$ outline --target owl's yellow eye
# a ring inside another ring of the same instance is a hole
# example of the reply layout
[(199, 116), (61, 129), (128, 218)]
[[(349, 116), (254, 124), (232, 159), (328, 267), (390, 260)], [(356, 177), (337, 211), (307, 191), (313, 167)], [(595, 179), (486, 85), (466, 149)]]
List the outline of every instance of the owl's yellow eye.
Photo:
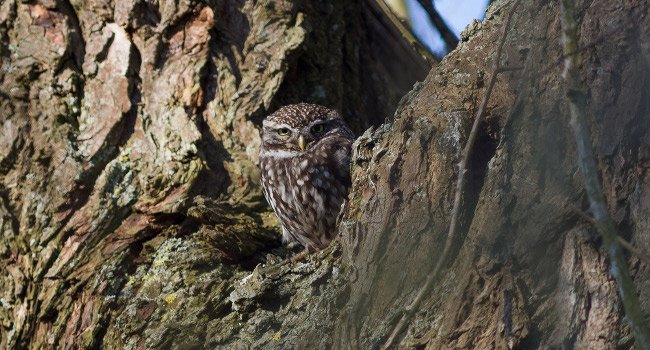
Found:
[(287, 128), (281, 128), (277, 130), (277, 131), (280, 136), (287, 136), (292, 132)]
[(311, 132), (314, 134), (319, 134), (323, 132), (325, 128), (324, 124), (317, 124), (311, 127)]

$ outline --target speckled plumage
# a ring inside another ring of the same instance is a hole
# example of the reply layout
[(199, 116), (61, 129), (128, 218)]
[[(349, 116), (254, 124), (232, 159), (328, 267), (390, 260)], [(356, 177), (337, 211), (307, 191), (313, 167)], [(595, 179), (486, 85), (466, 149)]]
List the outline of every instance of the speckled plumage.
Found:
[(267, 117), (263, 123), (263, 134), (260, 155), (261, 178), (265, 196), (282, 224), (283, 230), (283, 242), (297, 241), (309, 250), (325, 248), (333, 238), (336, 232), (336, 218), (345, 199), (350, 185), (350, 153), (354, 135), (345, 122), (336, 111), (318, 105), (302, 103), (283, 107)]

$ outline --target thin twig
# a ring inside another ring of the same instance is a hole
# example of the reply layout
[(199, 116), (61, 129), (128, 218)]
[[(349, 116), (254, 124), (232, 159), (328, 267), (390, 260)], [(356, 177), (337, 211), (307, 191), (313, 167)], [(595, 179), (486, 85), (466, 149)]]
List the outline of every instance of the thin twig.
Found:
[(604, 247), (609, 255), (610, 265), (610, 273), (616, 282), (625, 311), (627, 319), (631, 327), (637, 343), (641, 349), (650, 350), (650, 331), (644, 317), (628, 268), (626, 259), (622, 251), (614, 223), (609, 214), (598, 174), (598, 169), (592, 147), (590, 131), (586, 123), (586, 113), (587, 97), (586, 88), (580, 78), (578, 68), (580, 57), (578, 50), (577, 22), (575, 12), (575, 4), (573, 0), (561, 0), (562, 36), (563, 51), (565, 56), (563, 77), (566, 82), (567, 97), (570, 113), (569, 123), (573, 131), (578, 155), (578, 164), (585, 180), (585, 188), (590, 204), (595, 226), (603, 238)]
[(509, 72), (522, 70), (526, 67), (522, 66), (511, 66), (507, 67), (499, 67), (498, 73), (499, 73)]
[(418, 2), (423, 8), (428, 15), (434, 27), (438, 30), (446, 45), (447, 51), (451, 51), (456, 48), (459, 42), (458, 38), (455, 34), (449, 27), (441, 16), (437, 11), (433, 5), (433, 0), (417, 0)]
[[(617, 239), (619, 244), (625, 249), (650, 266), (650, 255), (647, 254), (636, 248), (629, 242), (620, 236), (617, 235)], [(594, 227), (598, 227), (596, 221), (590, 216), (582, 210), (575, 206), (570, 204), (570, 206), (573, 210), (576, 213), (586, 221), (593, 225)]]
[(632, 244), (623, 238), (619, 236), (617, 236), (618, 243), (624, 248), (641, 260), (645, 262), (646, 264), (650, 265), (650, 256), (634, 247)]
[(485, 114), (488, 102), (501, 67), (500, 60), (507, 35), (510, 21), (515, 11), (519, 4), (520, 0), (516, 0), (503, 22), (500, 40), (497, 47), (495, 59), (492, 70), (487, 89), (478, 110), (470, 133), (459, 163), (458, 176), (456, 190), (449, 229), (444, 248), (433, 269), (411, 303), (405, 307), (404, 313), (382, 348), (386, 349), (390, 347), (402, 331), (414, 312), (440, 272), (450, 253), (452, 245), (456, 238), (459, 224), (461, 202), (463, 193), (465, 189), (465, 178), (468, 171), (467, 166), (472, 153), (473, 147), (478, 136), (479, 128)]

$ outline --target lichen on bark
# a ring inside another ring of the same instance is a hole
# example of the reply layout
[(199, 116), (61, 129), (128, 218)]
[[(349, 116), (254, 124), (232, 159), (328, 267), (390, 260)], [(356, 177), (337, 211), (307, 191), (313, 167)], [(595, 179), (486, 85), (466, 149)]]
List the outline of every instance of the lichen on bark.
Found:
[[(366, 3), (304, 3), (292, 1), (193, 1), (173, 2), (47, 1), (25, 2), (9, 0), (0, 4), (0, 223), (0, 256), (7, 267), (0, 276), (0, 348), (118, 348), (212, 346), (234, 343), (244, 317), (235, 312), (230, 296), (238, 282), (269, 255), (279, 254), (278, 224), (263, 201), (258, 179), (257, 160), (260, 118), (284, 103), (307, 101), (329, 105), (342, 111), (357, 130), (383, 121), (415, 80), (423, 77), (428, 67), (423, 59), (400, 43), (379, 40), (382, 33), (368, 27), (376, 15)], [(412, 67), (401, 71), (377, 71), (382, 64)], [(317, 275), (300, 270), (295, 277), (309, 279)], [(370, 53), (386, 60), (381, 62), (359, 52)], [(393, 47), (400, 47), (387, 57), (384, 52)], [(241, 341), (259, 341), (252, 334)]]
[[(458, 47), (428, 73), (428, 64), (399, 37), (373, 1), (348, 2), (252, 1), (112, 2), (99, 0), (23, 2), (8, 0), (0, 4), (0, 254), (0, 348), (18, 348), (376, 348), (382, 344), (427, 275), (445, 240), (459, 157), (494, 58), (494, 47), (509, 1), (494, 1), (483, 20), (466, 31)], [(560, 77), (559, 10), (556, 2), (524, 1), (515, 15), (505, 48), (503, 65), (524, 68), (499, 75), (469, 169), (469, 186), (463, 200), (461, 230), (444, 271), (399, 339), (399, 347), (545, 348), (550, 347), (608, 348), (632, 346), (606, 258), (592, 226), (577, 212), (586, 208), (571, 139), (558, 115), (566, 112)], [(648, 251), (649, 136), (648, 55), (644, 40), (649, 33), (646, 1), (580, 3), (581, 74), (589, 86), (591, 127), (609, 209), (624, 238), (643, 251)], [(261, 118), (279, 106), (303, 100), (338, 108), (360, 136), (354, 146), (353, 186), (340, 220), (340, 238), (325, 250), (294, 264), (282, 260), (292, 253), (278, 246), (278, 225), (261, 196), (256, 161)], [(644, 311), (649, 309), (649, 267), (631, 254), (628, 259)]]

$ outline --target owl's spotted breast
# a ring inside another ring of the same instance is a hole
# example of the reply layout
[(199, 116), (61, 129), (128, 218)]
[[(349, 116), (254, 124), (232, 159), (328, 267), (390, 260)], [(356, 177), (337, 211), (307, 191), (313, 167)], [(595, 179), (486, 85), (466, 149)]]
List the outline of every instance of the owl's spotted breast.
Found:
[[(262, 148), (260, 154), (260, 165), (265, 196), (282, 224), (284, 241), (297, 241), (308, 249), (321, 249), (327, 246), (336, 234), (336, 219), (341, 206), (345, 200), (350, 182), (349, 164), (353, 134), (339, 115), (334, 111), (318, 105), (299, 104), (281, 108), (265, 120)], [(287, 122), (293, 117), (300, 120)]]

